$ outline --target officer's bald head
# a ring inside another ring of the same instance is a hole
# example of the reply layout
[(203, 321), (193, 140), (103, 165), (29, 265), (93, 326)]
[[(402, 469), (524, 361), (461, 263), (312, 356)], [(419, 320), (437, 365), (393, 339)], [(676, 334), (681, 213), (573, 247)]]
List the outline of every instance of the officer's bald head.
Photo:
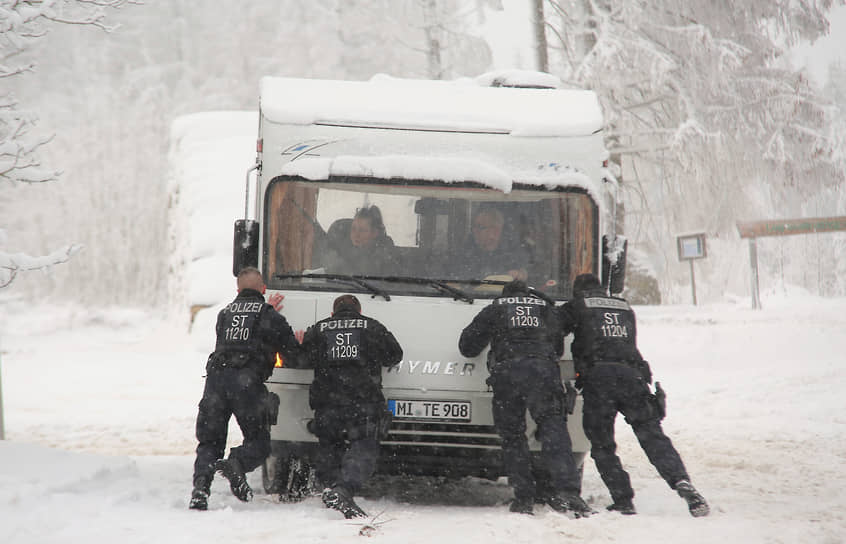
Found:
[(239, 292), (245, 289), (252, 289), (260, 292), (264, 292), (265, 286), (262, 276), (259, 270), (253, 267), (246, 267), (238, 273), (237, 280), (237, 287)]
[(505, 297), (519, 295), (529, 295), (529, 290), (528, 285), (524, 281), (518, 280), (514, 280), (509, 283), (503, 286), (502, 292), (502, 296)]
[(336, 298), (333, 304), (333, 313), (345, 310), (352, 310), (357, 313), (361, 313), (361, 305), (358, 299), (354, 295), (346, 294)]

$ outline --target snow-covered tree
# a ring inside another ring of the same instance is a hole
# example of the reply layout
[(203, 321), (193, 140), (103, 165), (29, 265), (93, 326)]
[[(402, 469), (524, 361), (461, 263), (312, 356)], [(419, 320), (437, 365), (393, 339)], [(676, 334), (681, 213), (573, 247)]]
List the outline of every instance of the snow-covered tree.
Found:
[[(34, 270), (45, 270), (56, 264), (64, 263), (82, 248), (80, 245), (74, 244), (59, 249), (47, 255), (39, 257), (35, 257), (22, 253), (7, 253), (0, 251), (0, 288), (5, 287), (11, 283), (16, 277), (19, 272)], [(0, 248), (4, 244), (6, 236), (5, 231), (0, 230)]]
[[(428, 77), (427, 47), (422, 0), (367, 2), (268, 0), (240, 3), (229, 0), (175, 0), (117, 11), (109, 20), (122, 24), (118, 33), (78, 32), (76, 28), (58, 27), (36, 46), (39, 70), (25, 78), (16, 78), (15, 89), (25, 105), (40, 112), (57, 134), (43, 154), (63, 169), (62, 184), (24, 191), (29, 214), (19, 205), (8, 215), (19, 223), (8, 227), (11, 239), (28, 241), (27, 249), (42, 244), (41, 239), (68, 236), (86, 243), (85, 256), (37, 283), (23, 277), (18, 288), (46, 290), (85, 302), (100, 301), (103, 292), (121, 290), (125, 303), (154, 305), (168, 302), (167, 285), (171, 276), (166, 255), (168, 195), (166, 159), (172, 121), (179, 115), (209, 110), (256, 110), (260, 77), (267, 75), (326, 78), (366, 79), (378, 73), (409, 77)], [(488, 68), (490, 53), (482, 38), (464, 33), (474, 20), (476, 1), (437, 0), (440, 23), (445, 29), (440, 61), (445, 78), (477, 74)]]
[[(105, 23), (106, 9), (119, 7), (133, 1), (129, 0), (0, 0), (0, 82), (35, 70), (35, 64), (28, 53), (33, 44), (46, 35), (52, 23), (94, 26), (110, 32), (112, 28)], [(42, 147), (51, 140), (50, 136), (39, 134), (36, 129), (37, 117), (33, 112), (20, 110), (18, 100), (10, 91), (0, 91), (0, 185), (23, 183), (39, 183), (57, 180), (59, 172), (44, 165), (40, 152)], [(4, 251), (7, 235), (0, 229), (0, 288), (9, 285), (20, 271), (46, 268), (66, 261), (82, 247), (77, 244), (71, 244), (40, 257), (33, 257), (24, 253), (8, 253)], [(0, 210), (7, 209), (10, 204), (8, 196), (0, 199)]]
[[(687, 2), (612, 2), (605, 0), (546, 1), (551, 70), (573, 84), (598, 90), (610, 125), (609, 146), (621, 157), (624, 167), (628, 234), (663, 259), (658, 268), (666, 269), (675, 258), (675, 234), (701, 228), (713, 239), (736, 237), (735, 221), (756, 219), (773, 208), (787, 215), (803, 213), (798, 203), (844, 183), (844, 157), (834, 105), (813, 88), (805, 74), (788, 66), (785, 50), (799, 39), (812, 39), (827, 32), (831, 0), (720, 1), (698, 0)], [(715, 283), (720, 290), (726, 288), (726, 275), (742, 276), (720, 262)]]
[(474, 20), (483, 10), (483, 5), (466, 0), (333, 0), (326, 3), (327, 19), (335, 22), (339, 48), (338, 65), (333, 77), (341, 75), (350, 79), (366, 79), (377, 73), (385, 73), (396, 76), (435, 79), (445, 79), (478, 74), (490, 64), (490, 50), (484, 40), (473, 34)]

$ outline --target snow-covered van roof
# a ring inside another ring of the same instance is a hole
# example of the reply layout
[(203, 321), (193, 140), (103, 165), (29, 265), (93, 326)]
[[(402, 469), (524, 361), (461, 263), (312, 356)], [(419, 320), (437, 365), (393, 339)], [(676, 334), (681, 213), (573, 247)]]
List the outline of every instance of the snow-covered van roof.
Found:
[(304, 125), (317, 124), (434, 130), (503, 133), (515, 136), (575, 136), (591, 134), (602, 129), (602, 114), (597, 96), (593, 91), (552, 88), (518, 88), (506, 86), (491, 86), (491, 77), (442, 81), (402, 79), (379, 75), (368, 81), (348, 81), (271, 77), (261, 78), (260, 101), (262, 116), (274, 123)]

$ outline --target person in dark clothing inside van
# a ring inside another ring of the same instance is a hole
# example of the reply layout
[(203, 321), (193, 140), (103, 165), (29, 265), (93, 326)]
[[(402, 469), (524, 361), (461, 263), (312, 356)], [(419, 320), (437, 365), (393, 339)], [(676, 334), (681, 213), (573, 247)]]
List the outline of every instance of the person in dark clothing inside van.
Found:
[[(193, 488), (189, 508), (196, 510), (206, 510), (212, 480), (216, 469), (228, 479), (232, 493), (242, 501), (250, 501), (253, 495), (244, 475), (260, 465), (270, 452), (270, 426), (275, 422), (279, 398), (268, 391), (264, 383), (273, 370), (278, 352), (286, 359), (295, 360), (300, 356), (300, 346), (287, 320), (277, 312), (276, 308), (281, 308), (282, 295), (274, 295), (267, 304), (264, 298), (265, 287), (260, 270), (247, 266), (237, 276), (238, 296), (220, 312), (217, 318), (215, 351), (209, 356), (206, 367), (207, 376), (196, 422), (196, 434), (198, 442), (194, 467)], [(233, 414), (245, 438), (241, 446), (232, 448), (228, 458), (223, 459), (227, 438), (228, 422)]]
[(505, 228), (505, 217), (499, 209), (491, 207), (483, 207), (472, 218), (472, 235), (465, 245), (460, 248), (458, 253), (451, 256), (449, 276), (458, 279), (483, 279), (488, 276), (497, 275), (507, 275), (519, 280), (526, 280), (528, 275), (526, 268), (530, 257), (524, 248), (516, 244), (508, 244), (503, 233)]
[(462, 332), (459, 341), (460, 352), (467, 357), (477, 357), (489, 343), (492, 348), (488, 358), (490, 377), (488, 382), (493, 390), (493, 413), (494, 423), (502, 439), (503, 463), (515, 496), (510, 508), (513, 513), (533, 514), (537, 483), (532, 474), (531, 461), (526, 432), (526, 409), (537, 424), (537, 436), (542, 445), (541, 455), (544, 472), (549, 475), (548, 487), (553, 491), (543, 500), (558, 512), (572, 512), (577, 518), (589, 515), (593, 512), (579, 495), (581, 479), (573, 458), (571, 441), (566, 425), (566, 394), (561, 380), (558, 362), (563, 350), (563, 334), (554, 305), (531, 294), (525, 282), (515, 280), (503, 287), (502, 295), (482, 310)]
[(318, 457), (316, 465), (316, 475), (325, 488), (322, 494), (324, 505), (342, 512), (347, 519), (366, 515), (353, 499), (354, 495), (374, 472), (378, 458), (380, 440), (386, 433), (390, 420), (382, 390), (382, 368), (393, 366), (401, 360), (403, 351), (393, 334), (378, 321), (361, 314), (361, 305), (356, 297), (348, 294), (338, 297), (334, 302), (332, 315), (308, 328), (303, 339), (303, 347), (306, 357), (306, 367), (314, 367), (314, 378), (309, 390), (309, 403), (315, 414), (309, 428), (318, 438)]
[(359, 208), (351, 221), (347, 219), (341, 220), (336, 229), (330, 228), (328, 235), (330, 247), (336, 253), (329, 257), (326, 267), (328, 272), (355, 275), (371, 275), (384, 276), (396, 274), (398, 267), (395, 244), (387, 234), (380, 209), (376, 205), (367, 207)]
[(615, 450), (614, 425), (617, 412), (623, 413), (648, 458), (668, 485), (687, 502), (691, 515), (698, 517), (708, 515), (709, 508), (705, 500), (692, 485), (682, 460), (661, 426), (664, 408), (648, 387), (652, 380), (651, 369), (637, 348), (635, 314), (623, 298), (608, 296), (595, 274), (581, 274), (574, 280), (572, 300), (560, 308), (565, 331), (575, 334), (571, 347), (577, 376), (577, 387), (583, 389), (583, 427), (591, 445), (591, 455), (602, 478), (610, 492), (613, 502), (607, 509), (630, 515), (636, 513), (633, 503), (634, 494), (628, 473), (623, 469)]

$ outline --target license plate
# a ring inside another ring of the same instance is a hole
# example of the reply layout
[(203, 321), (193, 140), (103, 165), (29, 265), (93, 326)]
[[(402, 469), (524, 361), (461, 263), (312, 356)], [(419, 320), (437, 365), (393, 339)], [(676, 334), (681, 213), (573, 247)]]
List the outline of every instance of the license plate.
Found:
[(387, 404), (395, 419), (435, 420), (444, 421), (471, 421), (471, 401), (442, 401), (424, 400), (390, 399)]

